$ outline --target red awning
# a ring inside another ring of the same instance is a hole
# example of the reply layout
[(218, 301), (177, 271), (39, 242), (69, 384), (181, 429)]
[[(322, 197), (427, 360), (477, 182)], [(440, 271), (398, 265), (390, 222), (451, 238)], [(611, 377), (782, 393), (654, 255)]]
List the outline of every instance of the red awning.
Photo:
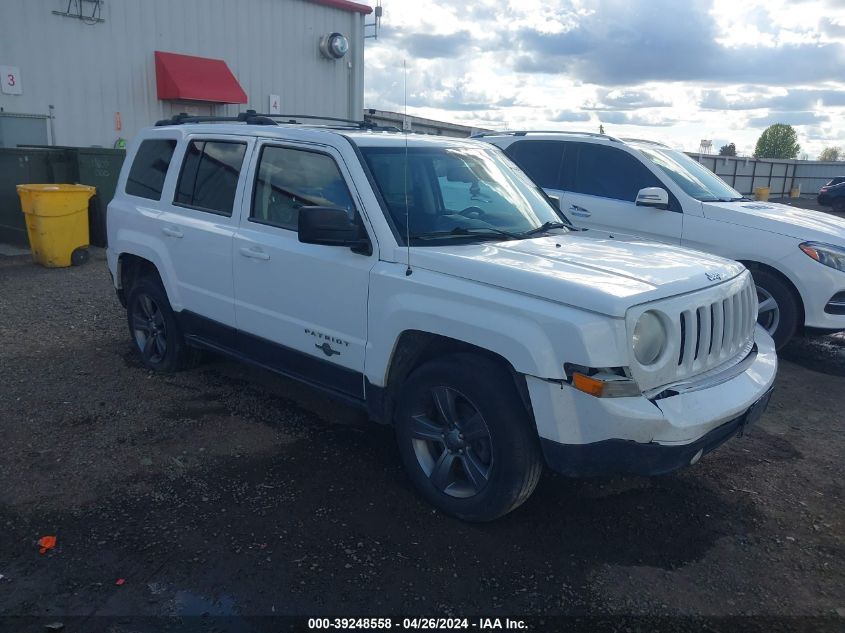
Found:
[(225, 62), (220, 60), (158, 51), (154, 51), (158, 99), (166, 100), (182, 100), (237, 104), (247, 104), (247, 96)]
[(349, 0), (311, 0), (311, 2), (343, 10), (365, 14), (370, 14), (374, 10), (370, 6)]

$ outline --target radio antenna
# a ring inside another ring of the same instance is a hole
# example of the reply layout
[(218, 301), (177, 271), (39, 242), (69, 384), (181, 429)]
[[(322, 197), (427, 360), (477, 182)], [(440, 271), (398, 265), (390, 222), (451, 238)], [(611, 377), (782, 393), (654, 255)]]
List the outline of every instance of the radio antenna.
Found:
[(406, 223), (406, 257), (407, 267), (405, 273), (406, 276), (410, 276), (412, 272), (410, 261), (410, 240), (409, 217), (408, 180), (408, 132), (407, 125), (408, 121), (407, 110), (407, 69), (406, 60), (403, 59), (403, 73), (404, 109), (403, 131), (405, 138), (404, 173), (404, 196)]

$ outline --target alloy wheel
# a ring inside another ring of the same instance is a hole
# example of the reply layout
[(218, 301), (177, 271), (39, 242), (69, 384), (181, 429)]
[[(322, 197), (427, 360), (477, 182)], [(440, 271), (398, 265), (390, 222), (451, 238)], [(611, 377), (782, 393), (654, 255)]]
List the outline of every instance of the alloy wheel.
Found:
[(447, 495), (459, 498), (471, 497), (479, 493), (489, 481), (493, 464), (491, 435), (483, 416), (477, 407), (466, 397), (455, 389), (444, 386), (436, 386), (425, 392), (415, 414), (411, 416), (410, 428), (414, 452), (420, 466), (435, 488)]
[(162, 311), (153, 298), (146, 294), (140, 294), (134, 304), (132, 315), (133, 334), (137, 345), (145, 360), (150, 363), (155, 364), (162, 362), (167, 352), (167, 332), (166, 323)]
[(772, 337), (780, 324), (780, 309), (772, 294), (760, 286), (756, 286), (757, 295), (759, 304), (757, 321)]

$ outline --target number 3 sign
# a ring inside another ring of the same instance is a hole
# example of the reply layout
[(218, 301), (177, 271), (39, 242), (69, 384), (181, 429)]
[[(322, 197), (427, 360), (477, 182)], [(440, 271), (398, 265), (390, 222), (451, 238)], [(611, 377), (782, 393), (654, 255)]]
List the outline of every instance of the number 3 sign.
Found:
[(4, 94), (18, 95), (22, 94), (22, 87), (20, 77), (20, 72), (18, 67), (8, 66), (0, 66), (0, 87)]

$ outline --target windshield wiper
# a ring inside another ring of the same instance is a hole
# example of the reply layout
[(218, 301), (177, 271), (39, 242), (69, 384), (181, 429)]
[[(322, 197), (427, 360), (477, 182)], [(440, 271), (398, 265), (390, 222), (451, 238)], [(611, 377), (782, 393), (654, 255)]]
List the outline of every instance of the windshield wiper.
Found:
[(522, 239), (521, 234), (517, 234), (490, 227), (474, 228), (456, 227), (447, 231), (434, 231), (410, 236), (411, 239), (419, 239), (424, 240), (431, 239), (461, 237), (496, 237), (503, 236), (512, 239)]
[(525, 232), (521, 233), (521, 237), (525, 237), (545, 232), (554, 229), (562, 229), (560, 228), (570, 229), (569, 225), (561, 222), (555, 221), (547, 221), (540, 226)]

